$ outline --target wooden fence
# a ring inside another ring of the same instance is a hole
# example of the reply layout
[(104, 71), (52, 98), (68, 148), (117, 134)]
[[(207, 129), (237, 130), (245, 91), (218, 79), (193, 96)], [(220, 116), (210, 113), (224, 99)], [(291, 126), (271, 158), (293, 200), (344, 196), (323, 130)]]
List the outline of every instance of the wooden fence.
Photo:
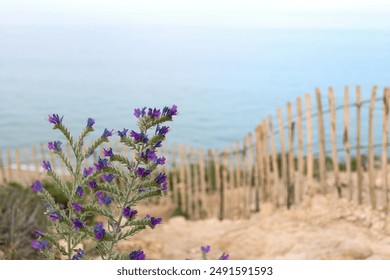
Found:
[[(228, 218), (232, 219), (248, 217), (254, 212), (260, 211), (263, 203), (271, 203), (278, 207), (290, 208), (316, 193), (334, 193), (335, 197), (346, 198), (360, 204), (368, 204), (387, 213), (389, 208), (388, 145), (390, 88), (385, 88), (383, 94), (378, 95), (376, 86), (372, 88), (369, 98), (362, 100), (361, 87), (357, 87), (353, 95), (346, 86), (343, 96), (343, 102), (337, 105), (333, 89), (329, 87), (327, 95), (321, 95), (320, 89), (316, 89), (314, 97), (308, 94), (292, 103), (288, 103), (284, 114), (281, 108), (277, 109), (276, 118), (270, 116), (262, 120), (253, 132), (246, 135), (243, 139), (221, 150), (215, 149), (202, 149), (176, 144), (168, 145), (160, 151), (168, 158), (169, 164), (160, 168), (169, 175), (170, 188), (165, 197), (157, 202), (174, 204), (192, 219), (200, 219), (208, 217)], [(45, 175), (41, 167), (41, 160), (49, 160), (52, 166), (63, 176), (67, 175), (64, 166), (42, 145), (0, 153), (0, 182), (18, 181), (26, 184)], [(114, 143), (114, 150), (131, 158), (131, 150), (119, 150), (120, 144)], [(87, 164), (92, 165), (97, 157), (96, 153)]]

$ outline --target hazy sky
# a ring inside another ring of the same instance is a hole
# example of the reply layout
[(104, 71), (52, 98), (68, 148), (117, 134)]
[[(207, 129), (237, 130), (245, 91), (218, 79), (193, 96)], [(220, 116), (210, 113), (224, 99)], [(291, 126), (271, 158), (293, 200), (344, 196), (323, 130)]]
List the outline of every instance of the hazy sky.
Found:
[(121, 25), (147, 24), (156, 25), (201, 26), (242, 26), (265, 27), (300, 27), (363, 28), (390, 29), (390, 0), (235, 0), (131, 0), (0, 0), (0, 25)]

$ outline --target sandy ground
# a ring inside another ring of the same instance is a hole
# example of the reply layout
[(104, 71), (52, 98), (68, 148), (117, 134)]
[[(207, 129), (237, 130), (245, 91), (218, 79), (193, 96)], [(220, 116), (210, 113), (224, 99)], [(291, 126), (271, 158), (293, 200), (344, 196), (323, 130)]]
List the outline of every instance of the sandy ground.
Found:
[(261, 212), (253, 215), (249, 220), (228, 220), (220, 221), (213, 219), (194, 221), (188, 221), (181, 217), (177, 217), (167, 220), (153, 230), (148, 230), (120, 244), (120, 250), (124, 252), (136, 249), (144, 249), (148, 259), (200, 259), (200, 245), (211, 245), (210, 259), (216, 259), (224, 252), (228, 253), (231, 259), (264, 259), (273, 260), (282, 259), (311, 260), (334, 259), (390, 259), (390, 219), (384, 213), (371, 210), (369, 207), (358, 206), (345, 200), (340, 200), (330, 196), (317, 196), (304, 202), (298, 207), (290, 210), (282, 209), (275, 209), (269, 205), (264, 205)]

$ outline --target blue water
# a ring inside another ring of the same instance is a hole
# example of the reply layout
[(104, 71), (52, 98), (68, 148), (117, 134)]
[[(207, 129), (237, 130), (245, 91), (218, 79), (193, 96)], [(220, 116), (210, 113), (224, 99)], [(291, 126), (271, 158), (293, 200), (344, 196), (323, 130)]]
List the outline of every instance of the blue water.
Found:
[[(363, 100), (369, 97), (371, 85), (378, 85), (381, 94), (384, 86), (390, 86), (390, 31), (328, 30), (277, 30), (233, 28), (228, 29), (211, 28), (147, 27), (140, 26), (126, 27), (0, 27), (0, 149), (30, 145), (57, 139), (46, 119), (49, 114), (56, 113), (64, 116), (64, 122), (77, 134), (84, 125), (88, 117), (95, 117), (97, 134), (101, 133), (105, 127), (118, 129), (135, 127), (135, 120), (132, 115), (133, 108), (145, 106), (160, 106), (177, 104), (180, 114), (171, 125), (172, 131), (168, 138), (172, 142), (182, 143), (200, 147), (225, 147), (254, 129), (261, 119), (269, 115), (276, 116), (277, 107), (285, 108), (287, 101), (292, 101), (318, 87), (325, 93), (329, 85), (335, 88), (337, 101), (342, 102), (343, 86), (362, 85)], [(324, 95), (325, 108), (328, 101)]]

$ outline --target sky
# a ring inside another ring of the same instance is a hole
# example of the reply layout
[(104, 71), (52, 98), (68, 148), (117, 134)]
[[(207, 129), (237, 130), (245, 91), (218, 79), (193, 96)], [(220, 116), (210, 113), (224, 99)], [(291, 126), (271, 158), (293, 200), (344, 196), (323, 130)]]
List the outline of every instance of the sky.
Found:
[(264, 27), (281, 28), (292, 27), (345, 28), (368, 29), (390, 29), (390, 2), (386, 0), (251, 0), (122, 0), (0, 0), (0, 26), (15, 25), (115, 25), (155, 25), (237, 27)]

